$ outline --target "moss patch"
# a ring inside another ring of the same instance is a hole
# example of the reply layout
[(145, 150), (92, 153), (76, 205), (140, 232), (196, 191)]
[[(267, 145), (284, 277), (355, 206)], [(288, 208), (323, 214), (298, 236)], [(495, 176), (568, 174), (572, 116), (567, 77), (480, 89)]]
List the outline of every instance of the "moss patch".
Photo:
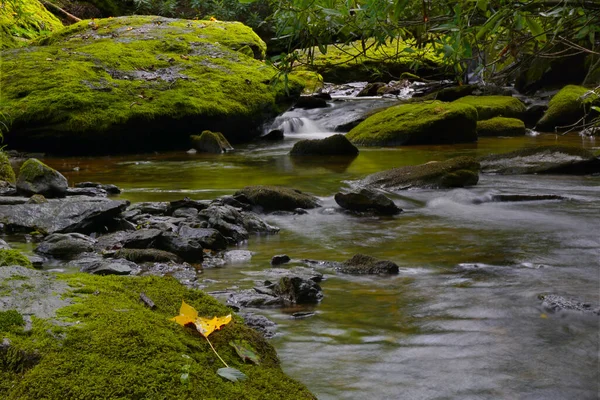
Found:
[(0, 43), (1, 49), (13, 48), (27, 45), (31, 39), (57, 31), (63, 28), (62, 23), (42, 5), (38, 0), (7, 1), (0, 2)]
[(477, 133), (479, 137), (488, 136), (523, 136), (526, 132), (526, 128), (524, 122), (518, 119), (501, 117), (496, 117), (491, 119), (477, 122)]
[(349, 132), (346, 136), (351, 142), (361, 145), (370, 146), (385, 146), (473, 142), (477, 140), (476, 129), (477, 112), (474, 107), (467, 105), (435, 101), (430, 102), (406, 104), (390, 107), (369, 117)]
[[(58, 315), (64, 326), (56, 326), (45, 320), (35, 319), (32, 332), (7, 334), (15, 350), (39, 353), (39, 362), (19, 375), (6, 368), (0, 369), (0, 397), (8, 399), (30, 398), (143, 399), (260, 399), (267, 398), (290, 399), (314, 399), (305, 387), (282, 374), (275, 351), (257, 332), (245, 326), (237, 316), (232, 322), (210, 336), (211, 341), (219, 354), (229, 365), (240, 370), (250, 378), (246, 381), (234, 383), (226, 381), (217, 375), (216, 370), (222, 366), (210, 348), (206, 340), (193, 329), (181, 327), (168, 319), (178, 314), (182, 299), (195, 308), (201, 316), (227, 315), (232, 311), (202, 292), (187, 289), (171, 278), (149, 277), (100, 277), (83, 274), (58, 277), (66, 281), (73, 290), (66, 295), (74, 300), (75, 304), (59, 309)], [(257, 366), (244, 363), (228, 343), (234, 340), (246, 340), (259, 354), (262, 363)], [(138, 298), (142, 291), (157, 305), (155, 310), (148, 309)], [(189, 383), (182, 383), (180, 378), (186, 365), (189, 372)]]
[(17, 265), (29, 268), (33, 268), (31, 261), (25, 256), (17, 250), (11, 249), (0, 249), (0, 267), (10, 266)]
[(547, 111), (537, 124), (536, 128), (540, 130), (554, 131), (560, 127), (565, 130), (571, 127), (564, 127), (575, 123), (584, 116), (586, 111), (589, 111), (591, 105), (600, 103), (600, 96), (596, 93), (583, 98), (583, 96), (591, 90), (581, 86), (568, 85), (558, 92), (549, 102)]
[(25, 325), (25, 322), (22, 315), (18, 311), (14, 310), (9, 310), (5, 311), (0, 311), (0, 332), (11, 330), (11, 329)]
[(256, 186), (250, 186), (236, 192), (234, 196), (243, 196), (252, 204), (261, 207), (266, 211), (275, 211), (277, 210), (292, 211), (298, 208), (302, 208), (309, 209), (319, 207), (318, 199), (313, 196), (291, 188), (276, 186), (258, 185)]
[[(2, 101), (0, 111), (11, 116), (13, 121), (10, 131), (6, 133), (5, 140), (10, 146), (29, 150), (79, 153), (107, 153), (178, 148), (183, 149), (188, 146), (189, 135), (205, 129), (222, 132), (230, 140), (246, 140), (260, 133), (259, 128), (266, 119), (281, 111), (281, 103), (288, 100), (283, 82), (273, 85), (271, 81), (277, 71), (258, 60), (264, 56), (265, 43), (249, 28), (237, 22), (195, 21), (146, 16), (132, 16), (80, 22), (38, 42), (39, 46), (9, 51), (2, 53)], [(299, 94), (303, 84), (291, 76), (288, 88), (292, 95)], [(254, 58), (237, 51), (246, 46), (252, 49)]]
[(500, 116), (512, 118), (520, 118), (526, 110), (526, 106), (518, 99), (510, 96), (466, 96), (452, 102), (456, 104), (467, 104), (476, 108), (478, 113), (478, 120), (485, 120)]
[(222, 133), (218, 132), (205, 131), (200, 135), (194, 135), (190, 136), (191, 143), (193, 148), (201, 152), (216, 153), (218, 154), (233, 150), (233, 148), (231, 145), (223, 135)]
[(7, 182), (15, 183), (16, 177), (13, 169), (7, 155), (4, 151), (0, 151), (0, 180), (9, 181)]

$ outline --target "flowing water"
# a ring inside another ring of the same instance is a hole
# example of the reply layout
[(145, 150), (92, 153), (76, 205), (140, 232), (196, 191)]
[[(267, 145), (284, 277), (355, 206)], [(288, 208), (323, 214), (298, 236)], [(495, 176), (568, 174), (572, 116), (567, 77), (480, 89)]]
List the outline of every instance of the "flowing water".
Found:
[[(475, 144), (363, 149), (355, 160), (292, 159), (286, 154), (297, 139), (332, 135), (332, 117), (342, 121), (348, 113), (332, 110), (290, 113), (277, 120), (274, 126), (286, 130), (286, 140), (276, 143), (254, 143), (237, 147), (235, 152), (219, 155), (175, 153), (112, 157), (45, 159), (67, 176), (70, 182), (97, 181), (116, 184), (124, 189), (121, 198), (137, 201), (166, 201), (184, 198), (211, 199), (253, 184), (287, 185), (320, 196), (324, 207), (300, 216), (266, 216), (267, 221), (282, 228), (278, 235), (254, 237), (238, 248), (253, 251), (252, 259), (204, 270), (203, 281), (206, 291), (253, 287), (258, 272), (269, 267), (269, 259), (276, 254), (287, 254), (294, 259), (342, 261), (359, 252), (395, 262), (402, 268), (398, 276), (348, 276), (325, 271), (324, 298), (318, 306), (255, 310), (278, 324), (278, 334), (271, 341), (279, 353), (285, 372), (304, 383), (321, 399), (598, 399), (599, 390), (599, 317), (575, 312), (548, 313), (541, 306), (540, 294), (552, 293), (598, 304), (600, 284), (600, 176), (483, 176), (475, 188), (451, 190), (413, 190), (389, 195), (406, 212), (394, 217), (358, 217), (336, 212), (333, 195), (352, 181), (381, 170), (464, 155), (478, 156), (542, 144), (565, 144), (597, 149), (595, 142), (576, 136), (539, 135), (516, 138), (484, 138)], [(559, 194), (568, 200), (496, 203), (484, 201), (494, 194)], [(291, 314), (297, 311), (314, 311), (310, 318), (294, 319)]]

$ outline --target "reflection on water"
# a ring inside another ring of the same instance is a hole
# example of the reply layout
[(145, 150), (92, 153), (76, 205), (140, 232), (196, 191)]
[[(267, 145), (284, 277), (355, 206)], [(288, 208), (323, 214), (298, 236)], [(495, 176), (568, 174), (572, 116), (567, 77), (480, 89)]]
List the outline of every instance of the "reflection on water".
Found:
[[(483, 176), (477, 187), (450, 191), (416, 190), (390, 195), (405, 212), (393, 217), (359, 217), (339, 213), (332, 197), (335, 192), (370, 173), (394, 167), (450, 158), (454, 156), (505, 152), (527, 146), (558, 143), (592, 148), (594, 143), (576, 136), (541, 135), (517, 138), (485, 138), (474, 144), (447, 146), (423, 146), (386, 149), (361, 149), (360, 156), (343, 166), (333, 161), (293, 162), (286, 153), (298, 138), (291, 134), (284, 142), (275, 144), (256, 143), (238, 147), (234, 153), (219, 155), (175, 153), (119, 157), (51, 159), (45, 161), (65, 174), (70, 182), (93, 181), (116, 184), (125, 190), (122, 197), (135, 201), (168, 201), (187, 196), (204, 200), (231, 193), (245, 185), (264, 184), (287, 185), (321, 196), (324, 207), (302, 216), (268, 216), (267, 221), (282, 228), (280, 235), (253, 238), (241, 247), (255, 253), (250, 261), (204, 270), (206, 290), (252, 287), (257, 277), (252, 272), (268, 268), (272, 255), (286, 253), (294, 259), (344, 260), (358, 252), (397, 262), (402, 271), (395, 277), (362, 277), (337, 275), (325, 269), (324, 298), (312, 318), (292, 319), (290, 310), (257, 310), (278, 323), (278, 334), (271, 342), (277, 347), (285, 371), (305, 383), (320, 399), (595, 399), (598, 395), (598, 317), (571, 313), (549, 314), (540, 307), (539, 293), (553, 293), (599, 304), (600, 226), (600, 177), (549, 176)], [(561, 195), (565, 200), (514, 202), (485, 202), (492, 194)]]

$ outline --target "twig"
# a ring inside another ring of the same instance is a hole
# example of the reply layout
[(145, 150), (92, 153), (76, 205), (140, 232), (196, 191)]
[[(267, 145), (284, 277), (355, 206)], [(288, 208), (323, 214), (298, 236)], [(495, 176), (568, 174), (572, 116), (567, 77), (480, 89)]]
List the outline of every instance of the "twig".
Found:
[(73, 15), (61, 8), (45, 0), (40, 0), (40, 1), (44, 6), (48, 8), (48, 7), (60, 13), (66, 17), (68, 19), (74, 22), (79, 22), (82, 20), (81, 19)]
[(141, 292), (140, 295), (140, 300), (148, 307), (152, 310), (156, 309), (156, 306), (154, 302), (143, 292)]

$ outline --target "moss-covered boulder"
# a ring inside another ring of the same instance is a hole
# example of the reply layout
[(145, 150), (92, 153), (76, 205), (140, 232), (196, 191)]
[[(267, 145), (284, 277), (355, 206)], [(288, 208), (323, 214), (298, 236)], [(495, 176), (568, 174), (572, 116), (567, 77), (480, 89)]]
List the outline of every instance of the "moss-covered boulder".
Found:
[(15, 183), (16, 177), (13, 169), (7, 155), (4, 151), (0, 151), (0, 180), (5, 181), (12, 183)]
[(278, 186), (257, 185), (243, 188), (235, 193), (236, 198), (240, 201), (245, 201), (254, 206), (258, 206), (265, 211), (293, 211), (298, 208), (309, 209), (319, 207), (319, 203), (317, 198), (309, 194), (304, 193), (296, 189)]
[(515, 97), (507, 96), (465, 96), (454, 101), (453, 104), (467, 104), (477, 108), (478, 120), (485, 120), (500, 116), (511, 118), (521, 118), (526, 110), (525, 104)]
[(194, 135), (190, 136), (192, 148), (200, 152), (203, 152), (219, 154), (234, 150), (231, 145), (223, 135), (222, 133), (218, 132), (212, 132), (207, 130), (202, 132), (201, 135)]
[[(85, 274), (55, 276), (47, 273), (14, 268), (11, 274), (2, 281), (26, 282), (28, 286), (6, 285), (10, 298), (22, 300), (8, 302), (11, 309), (21, 314), (27, 313), (35, 315), (31, 331), (24, 332), (23, 327), (14, 323), (0, 334), (9, 351), (0, 352), (0, 397), (4, 399), (216, 399), (314, 399), (303, 385), (291, 379), (282, 372), (275, 350), (259, 333), (245, 326), (239, 317), (234, 316), (232, 321), (210, 335), (210, 341), (221, 358), (231, 367), (238, 369), (248, 377), (246, 381), (230, 382), (217, 375), (217, 370), (224, 366), (204, 338), (192, 327), (182, 327), (170, 319), (178, 314), (183, 300), (198, 311), (199, 316), (211, 318), (230, 314), (231, 310), (201, 291), (187, 289), (171, 278), (155, 277), (101, 277)], [(258, 365), (244, 362), (229, 343), (243, 340), (260, 358)], [(139, 299), (142, 292), (157, 306), (150, 309)], [(30, 307), (34, 300), (48, 304), (43, 310)], [(34, 362), (24, 362), (26, 355), (36, 355)], [(0, 303), (0, 311), (6, 311), (4, 303)], [(36, 294), (40, 288), (45, 297)]]
[(315, 155), (320, 156), (324, 155), (347, 156), (354, 156), (358, 155), (359, 151), (343, 134), (336, 134), (323, 139), (307, 139), (296, 142), (290, 152), (290, 155), (295, 156)]
[(394, 202), (383, 194), (373, 190), (363, 188), (357, 191), (353, 191), (346, 193), (336, 193), (334, 197), (335, 202), (341, 207), (347, 210), (359, 212), (371, 212), (382, 215), (394, 215), (403, 211), (400, 208), (396, 206)]
[(351, 130), (346, 136), (352, 143), (368, 146), (385, 146), (457, 143), (473, 142), (477, 140), (476, 128), (477, 112), (475, 108), (469, 105), (435, 101), (413, 104), (406, 104), (390, 107), (369, 117)]
[[(266, 45), (250, 28), (235, 22), (181, 20), (150, 16), (133, 16), (80, 22), (39, 41), (37, 46), (3, 52), (1, 70), (2, 112), (10, 115), (13, 121), (4, 141), (11, 147), (48, 152), (77, 153), (108, 153), (165, 149), (185, 149), (189, 144), (189, 136), (203, 130), (220, 131), (231, 141), (247, 140), (260, 134), (262, 122), (281, 111), (281, 103), (288, 100), (284, 83), (271, 84), (277, 70), (262, 63)], [(288, 88), (291, 95), (299, 94), (303, 87), (297, 78), (289, 78)], [(255, 57), (250, 57), (239, 49), (249, 47)]]
[(597, 93), (591, 92), (591, 90), (581, 86), (569, 85), (561, 89), (557, 94), (553, 96), (548, 105), (548, 109), (536, 125), (536, 129), (544, 131), (550, 131), (570, 129), (572, 124), (576, 124), (590, 109), (591, 105), (600, 103), (600, 97)]
[(46, 197), (64, 197), (68, 187), (67, 179), (57, 171), (38, 160), (33, 157), (24, 162), (20, 168), (19, 175), (16, 185), (17, 191), (23, 194), (28, 195), (40, 194)]
[(515, 118), (496, 117), (491, 119), (477, 122), (477, 133), (478, 137), (493, 136), (523, 136), (526, 132), (526, 128), (524, 122)]
[(57, 31), (63, 28), (63, 24), (37, 0), (24, 0), (22, 1), (2, 1), (0, 8), (0, 47), (2, 50), (26, 45), (34, 38)]
[(11, 249), (0, 249), (0, 267), (12, 266), (16, 265), (25, 267), (29, 268), (33, 268), (31, 261), (25, 256), (17, 250)]
[(376, 188), (382, 188), (390, 190), (397, 190), (408, 189), (416, 187), (427, 188), (450, 188), (470, 186), (477, 184), (479, 177), (480, 163), (472, 157), (461, 156), (445, 161), (440, 162), (434, 161), (421, 165), (400, 167), (370, 175), (363, 179), (359, 184), (365, 186)]
[(542, 146), (522, 149), (507, 153), (487, 156), (480, 159), (482, 172), (500, 174), (565, 174), (580, 175), (596, 173), (600, 172), (600, 159), (590, 151), (581, 148), (555, 145), (553, 146)]

